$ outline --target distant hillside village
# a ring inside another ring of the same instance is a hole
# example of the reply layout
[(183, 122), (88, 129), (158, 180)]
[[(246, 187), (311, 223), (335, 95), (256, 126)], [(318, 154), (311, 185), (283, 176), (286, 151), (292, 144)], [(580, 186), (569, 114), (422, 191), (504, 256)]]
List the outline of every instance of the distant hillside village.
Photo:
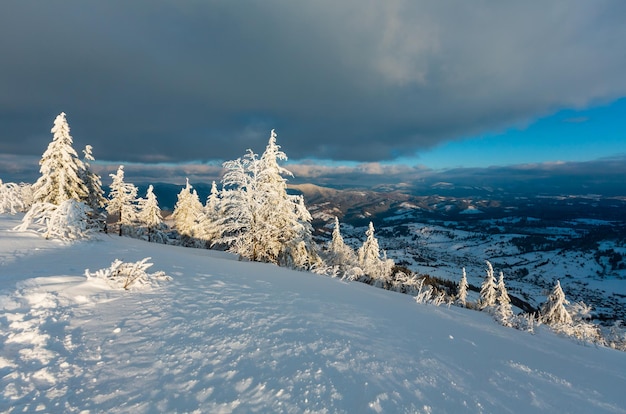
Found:
[(219, 188), (215, 181), (204, 204), (188, 180), (181, 190), (171, 216), (164, 220), (153, 186), (149, 186), (145, 195), (139, 196), (137, 186), (125, 181), (124, 166), (120, 165), (115, 174), (110, 174), (110, 192), (104, 195), (101, 178), (90, 168), (94, 158), (91, 146), (86, 145), (81, 159), (73, 147), (73, 141), (65, 112), (56, 117), (51, 131), (53, 138), (40, 159), (40, 178), (33, 184), (0, 183), (0, 214), (24, 213), (23, 221), (16, 231), (36, 231), (46, 238), (70, 241), (88, 239), (101, 232), (136, 238), (156, 243), (171, 244), (194, 248), (219, 249), (238, 255), (241, 260), (263, 262), (364, 283), (414, 296), (417, 302), (439, 305), (455, 305), (488, 312), (502, 325), (532, 332), (539, 323), (549, 325), (557, 332), (584, 341), (626, 350), (624, 331), (618, 323), (609, 329), (588, 322), (589, 307), (582, 303), (569, 304), (558, 281), (538, 312), (514, 313), (502, 271), (497, 279), (492, 264), (486, 261), (486, 274), (475, 301), (468, 300), (469, 287), (464, 269), (459, 270), (460, 282), (452, 283), (417, 274), (404, 267), (399, 266), (380, 249), (373, 224), (369, 223), (362, 246), (355, 250), (344, 242), (339, 221), (335, 216), (331, 240), (321, 245), (314, 240), (310, 214), (301, 195), (287, 193), (287, 178), (293, 174), (279, 164), (288, 158), (278, 145), (275, 130), (270, 131), (268, 144), (261, 156), (249, 149), (242, 157), (223, 164), (224, 172)]

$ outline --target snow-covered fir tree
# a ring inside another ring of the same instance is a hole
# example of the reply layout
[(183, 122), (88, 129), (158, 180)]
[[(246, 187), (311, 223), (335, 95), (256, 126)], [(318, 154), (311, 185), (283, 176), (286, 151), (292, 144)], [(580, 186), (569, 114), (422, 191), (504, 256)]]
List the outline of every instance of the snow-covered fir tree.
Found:
[(260, 208), (257, 195), (258, 179), (258, 156), (249, 149), (244, 156), (235, 160), (227, 161), (223, 164), (225, 171), (222, 180), (223, 189), (222, 194), (222, 207), (223, 215), (218, 222), (222, 233), (220, 238), (213, 242), (229, 246), (229, 250), (243, 258), (255, 261), (263, 261), (264, 257), (257, 253), (260, 249), (262, 228), (260, 219), (257, 212)]
[(116, 174), (109, 174), (112, 179), (112, 183), (110, 187), (109, 200), (106, 208), (108, 213), (117, 217), (118, 233), (120, 236), (131, 233), (137, 219), (137, 187), (130, 183), (124, 182), (124, 166), (120, 164)]
[(466, 275), (466, 271), (464, 267), (462, 270), (462, 276), (460, 281), (458, 285), (457, 299), (457, 303), (464, 307), (466, 306), (467, 296), (467, 292), (469, 287)]
[(260, 158), (250, 149), (244, 157), (224, 163), (225, 173), (222, 180), (224, 190), (222, 196), (223, 216), (219, 222), (223, 236), (215, 242), (229, 245), (229, 250), (249, 260), (275, 263), (298, 268), (312, 267), (320, 260), (311, 236), (310, 215), (300, 197), (287, 194), (285, 175), (292, 175), (289, 171), (280, 166), (277, 161), (288, 158), (276, 143), (276, 134), (272, 129), (266, 150)]
[(500, 272), (498, 281), (496, 289), (497, 289), (497, 303), (495, 311), (495, 317), (502, 325), (507, 326), (512, 326), (512, 320), (514, 316), (511, 304), (511, 301), (509, 296), (505, 285), (503, 273)]
[(175, 227), (181, 238), (181, 244), (185, 246), (198, 246), (199, 234), (200, 236), (199, 224), (204, 215), (203, 205), (200, 201), (197, 193), (190, 184), (188, 179), (186, 179), (186, 186), (178, 193), (178, 199), (173, 211), (172, 218), (174, 219)]
[(219, 223), (220, 218), (222, 215), (221, 197), (215, 181), (212, 182), (211, 190), (203, 209), (203, 213), (199, 218), (197, 229), (197, 237), (205, 243), (205, 247), (210, 247), (214, 241), (218, 239), (222, 233)]
[(92, 153), (93, 149), (91, 145), (87, 145), (83, 151), (84, 156), (83, 159), (83, 168), (80, 172), (80, 176), (84, 183), (88, 191), (88, 197), (84, 200), (89, 207), (95, 212), (96, 212), (105, 207), (106, 201), (102, 187), (101, 177), (92, 171), (90, 162), (95, 160)]
[(341, 233), (339, 219), (335, 217), (332, 237), (328, 244), (326, 258), (327, 264), (331, 266), (337, 266), (341, 268), (345, 268), (353, 266), (356, 264), (356, 255), (353, 249), (345, 243)]
[(154, 193), (153, 185), (149, 185), (145, 199), (138, 200), (138, 209), (137, 220), (140, 225), (145, 228), (146, 235), (148, 242), (167, 243), (167, 236), (164, 231), (166, 229), (158, 203), (157, 197)]
[(305, 205), (302, 196), (296, 195), (288, 195), (287, 190), (287, 179), (283, 176), (294, 176), (291, 172), (279, 165), (279, 161), (288, 160), (286, 155), (277, 143), (275, 130), (271, 130), (267, 146), (260, 158), (258, 174), (260, 195), (265, 199), (265, 208), (260, 211), (264, 220), (266, 220), (266, 232), (274, 233), (265, 240), (271, 244), (275, 243), (279, 245), (277, 252), (278, 263), (293, 268), (309, 268), (319, 263), (319, 257), (316, 246), (312, 239), (311, 215)]
[(479, 309), (485, 309), (496, 305), (497, 296), (496, 281), (493, 268), (490, 262), (486, 260), (487, 267), (486, 272), (486, 276), (481, 286), (480, 295), (479, 305)]
[(73, 140), (70, 134), (70, 129), (66, 119), (66, 114), (62, 112), (56, 118), (52, 129), (53, 139), (42, 156), (40, 163), (40, 177), (33, 186), (33, 196), (35, 202), (44, 202), (59, 205), (65, 200), (72, 199), (79, 201), (86, 201), (89, 196), (89, 190), (85, 184), (81, 175), (85, 168), (83, 163), (78, 157), (76, 152), (72, 146)]
[(547, 301), (542, 305), (540, 313), (542, 322), (548, 325), (571, 324), (572, 322), (572, 318), (565, 306), (569, 304), (561, 287), (560, 282), (557, 280), (556, 284), (552, 291), (547, 298)]
[(297, 269), (306, 269), (311, 270), (323, 266), (323, 261), (319, 255), (317, 245), (313, 239), (312, 233), (313, 229), (311, 223), (312, 217), (305, 205), (303, 196), (297, 195), (288, 195), (295, 207), (295, 219), (292, 238), (285, 243), (278, 262), (282, 265)]
[(361, 268), (373, 281), (375, 285), (379, 284), (382, 286), (387, 282), (391, 275), (394, 264), (393, 260), (387, 259), (385, 251), (381, 258), (381, 255), (378, 241), (375, 235), (374, 225), (370, 221), (368, 229), (366, 232), (366, 239), (362, 246), (357, 250), (358, 263)]

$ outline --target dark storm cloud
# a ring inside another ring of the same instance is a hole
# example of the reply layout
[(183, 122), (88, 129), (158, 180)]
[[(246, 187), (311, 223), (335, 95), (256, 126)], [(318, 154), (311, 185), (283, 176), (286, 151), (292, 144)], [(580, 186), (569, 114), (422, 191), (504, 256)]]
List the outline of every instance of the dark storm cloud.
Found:
[(564, 107), (581, 107), (626, 96), (626, 55), (624, 51), (626, 3), (622, 1), (577, 1), (569, 0), (510, 2), (391, 1), (365, 2), (359, 0), (300, 2), (274, 0), (254, 1), (22, 1), (4, 2), (0, 8), (0, 153), (40, 156), (51, 138), (49, 131), (56, 114), (66, 111), (77, 149), (91, 143), (97, 160), (163, 162), (235, 158), (249, 148), (262, 152), (271, 128), (277, 128), (279, 142), (291, 159), (314, 158), (372, 161), (406, 155), (449, 139), (518, 124)]

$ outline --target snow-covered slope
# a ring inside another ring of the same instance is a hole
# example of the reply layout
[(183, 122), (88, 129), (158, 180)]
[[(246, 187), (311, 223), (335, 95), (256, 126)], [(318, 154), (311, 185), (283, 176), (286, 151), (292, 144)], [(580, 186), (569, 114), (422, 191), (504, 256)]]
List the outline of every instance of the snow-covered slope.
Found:
[[(152, 244), (115, 236), (68, 245), (43, 239), (31, 233), (9, 232), (18, 219), (0, 216), (0, 412), (200, 412), (204, 413), (227, 412), (350, 412), (456, 412), (626, 412), (626, 353), (577, 344), (541, 328), (536, 335), (498, 326), (487, 314), (461, 309), (417, 304), (411, 297), (367, 286), (257, 263), (240, 262), (224, 253)], [(152, 256), (153, 271), (162, 270), (175, 279), (149, 291), (113, 291), (101, 282), (83, 277), (84, 271), (108, 267), (113, 260), (135, 261)]]

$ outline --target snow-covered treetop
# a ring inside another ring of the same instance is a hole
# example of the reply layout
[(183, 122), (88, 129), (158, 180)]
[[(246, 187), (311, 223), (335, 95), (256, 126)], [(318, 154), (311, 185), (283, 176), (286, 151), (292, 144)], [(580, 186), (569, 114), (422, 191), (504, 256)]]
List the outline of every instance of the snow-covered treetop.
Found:
[(87, 199), (89, 191), (81, 177), (81, 173), (85, 168), (84, 164), (78, 157), (76, 152), (72, 146), (73, 142), (64, 111), (55, 118), (52, 129), (53, 139), (48, 146), (40, 161), (40, 170), (41, 176), (33, 186), (33, 194), (36, 202), (47, 202), (57, 205), (68, 199), (74, 199), (80, 201)]

